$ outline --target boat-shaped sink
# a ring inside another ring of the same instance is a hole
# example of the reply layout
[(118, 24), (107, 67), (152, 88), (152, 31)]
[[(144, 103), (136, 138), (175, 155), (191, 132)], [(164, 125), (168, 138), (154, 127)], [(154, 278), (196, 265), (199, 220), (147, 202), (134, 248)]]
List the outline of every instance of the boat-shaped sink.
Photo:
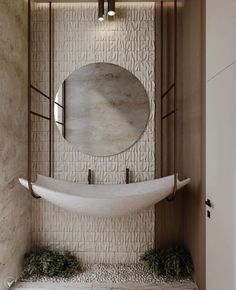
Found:
[[(60, 207), (78, 214), (83, 215), (106, 217), (110, 217), (126, 215), (148, 207), (157, 203), (172, 194), (174, 189), (174, 175), (148, 181), (128, 184), (102, 185), (94, 185), (82, 184), (58, 180), (53, 178), (38, 175), (36, 183), (32, 183), (32, 189), (35, 194)], [(189, 178), (182, 181), (177, 180), (177, 190), (183, 187), (189, 183), (190, 179)], [(19, 181), (24, 187), (29, 188), (27, 180), (20, 178)]]

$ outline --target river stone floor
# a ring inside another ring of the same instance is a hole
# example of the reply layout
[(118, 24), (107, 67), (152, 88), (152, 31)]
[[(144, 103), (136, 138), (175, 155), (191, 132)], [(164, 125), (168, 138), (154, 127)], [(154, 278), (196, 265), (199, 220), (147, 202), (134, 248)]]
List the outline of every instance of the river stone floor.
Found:
[(116, 264), (118, 265), (93, 264), (95, 265), (86, 265), (81, 273), (79, 273), (69, 279), (57, 278), (36, 277), (22, 278), (20, 280), (12, 289), (17, 290), (66, 290), (66, 289), (73, 290), (113, 290), (120, 290), (122, 289), (131, 290), (197, 290), (198, 288), (191, 278), (180, 279), (176, 280), (161, 276), (156, 276), (150, 271), (146, 270), (142, 264), (128, 265)]

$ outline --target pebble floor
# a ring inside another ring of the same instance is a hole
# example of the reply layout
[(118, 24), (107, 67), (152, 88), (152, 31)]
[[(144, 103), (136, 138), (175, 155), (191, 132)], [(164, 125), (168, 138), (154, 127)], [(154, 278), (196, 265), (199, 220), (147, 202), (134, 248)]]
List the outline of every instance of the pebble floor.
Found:
[(146, 270), (141, 264), (133, 265), (110, 265), (96, 264), (94, 265), (86, 265), (81, 273), (79, 273), (69, 279), (39, 277), (23, 278), (11, 289), (18, 290), (67, 290), (65, 289), (72, 290), (120, 290), (122, 289), (131, 290), (197, 290), (198, 288), (191, 278), (175, 280), (164, 277), (156, 276), (151, 272)]

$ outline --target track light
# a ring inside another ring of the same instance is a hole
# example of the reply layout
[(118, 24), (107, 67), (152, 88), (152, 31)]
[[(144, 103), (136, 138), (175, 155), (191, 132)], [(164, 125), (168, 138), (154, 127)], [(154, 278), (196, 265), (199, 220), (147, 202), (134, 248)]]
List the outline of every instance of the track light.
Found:
[(98, 0), (98, 19), (99, 21), (103, 21), (104, 19), (104, 0)]
[(108, 15), (110, 16), (114, 16), (115, 14), (115, 0), (108, 0)]

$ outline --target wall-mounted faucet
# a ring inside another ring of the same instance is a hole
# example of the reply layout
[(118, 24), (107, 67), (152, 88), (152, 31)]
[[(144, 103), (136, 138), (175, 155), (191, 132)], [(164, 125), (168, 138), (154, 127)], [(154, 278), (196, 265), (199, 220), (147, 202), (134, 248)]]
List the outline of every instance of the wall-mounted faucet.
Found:
[(130, 182), (130, 169), (128, 168), (126, 168), (126, 177), (125, 181), (126, 179), (126, 184), (129, 184)]
[(93, 182), (92, 183), (93, 179), (92, 181), (93, 177), (92, 174), (92, 170), (90, 169), (88, 169), (88, 184), (92, 184)]

